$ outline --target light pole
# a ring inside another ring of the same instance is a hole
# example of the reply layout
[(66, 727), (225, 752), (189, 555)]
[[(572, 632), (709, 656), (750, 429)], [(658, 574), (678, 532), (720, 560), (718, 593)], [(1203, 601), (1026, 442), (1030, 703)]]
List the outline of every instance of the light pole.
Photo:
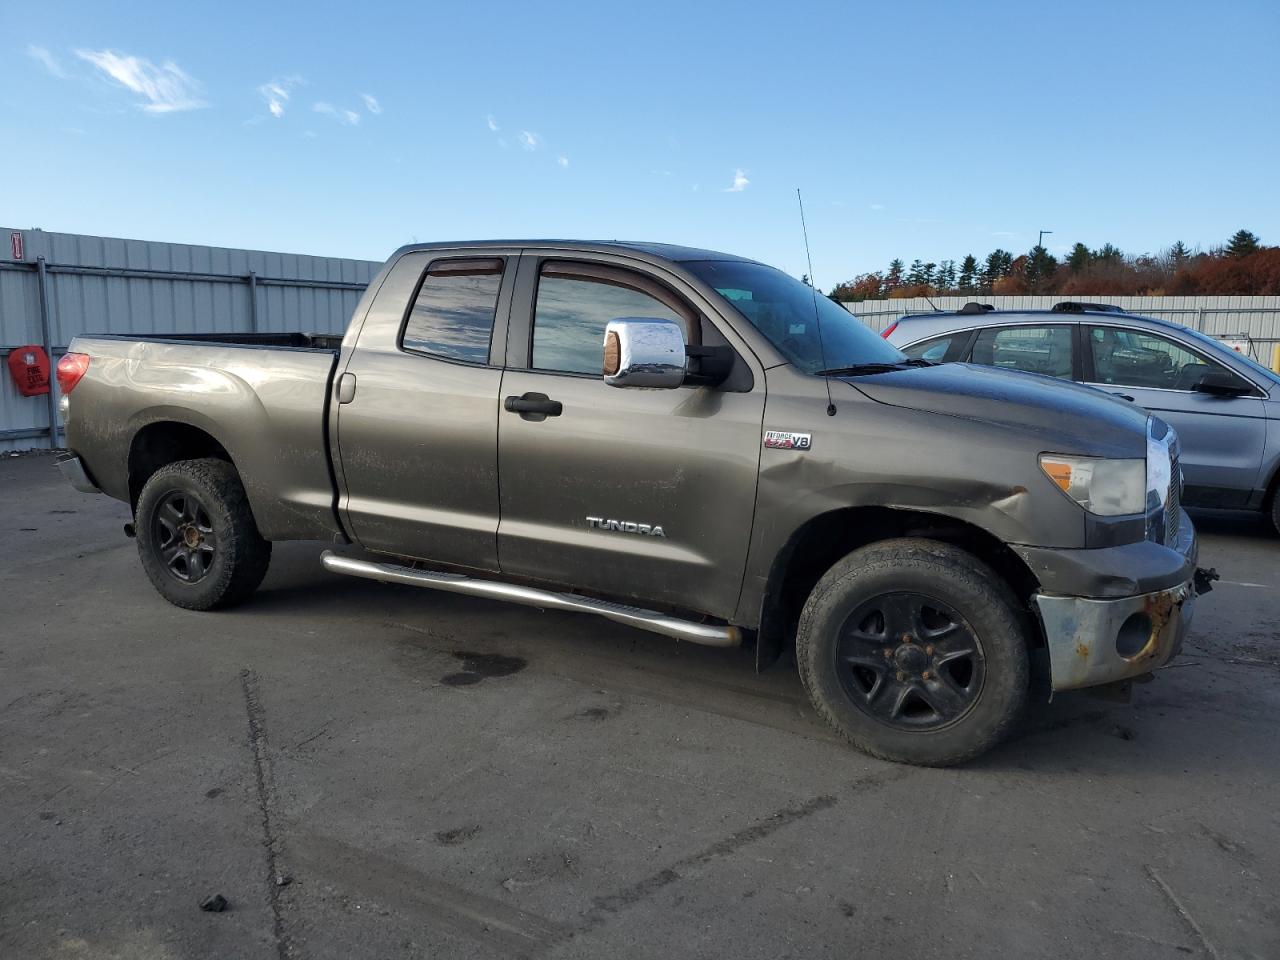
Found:
[(1038, 240), (1037, 247), (1043, 247), (1043, 235), (1050, 234), (1054, 231), (1050, 230), (1040, 230)]

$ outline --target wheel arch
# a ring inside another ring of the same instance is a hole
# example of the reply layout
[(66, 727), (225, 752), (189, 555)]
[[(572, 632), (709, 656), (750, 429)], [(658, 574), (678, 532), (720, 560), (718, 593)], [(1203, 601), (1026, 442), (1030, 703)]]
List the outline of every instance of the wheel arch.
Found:
[(148, 479), (163, 467), (182, 460), (210, 458), (225, 461), (238, 470), (232, 457), (223, 444), (205, 429), (184, 421), (169, 419), (151, 421), (138, 429), (131, 440), (127, 458), (127, 472), (130, 507), (136, 509), (139, 496)]
[[(941, 514), (880, 506), (855, 506), (832, 510), (810, 518), (792, 533), (772, 562), (761, 607), (756, 643), (758, 671), (775, 662), (794, 638), (800, 612), (814, 585), (833, 564), (854, 550), (884, 540), (900, 537), (921, 537), (957, 546), (988, 565), (1008, 584), (1020, 602), (1026, 603), (1039, 587), (1039, 581), (1021, 558), (995, 535), (971, 523)], [(1039, 629), (1028, 634), (1039, 639)]]

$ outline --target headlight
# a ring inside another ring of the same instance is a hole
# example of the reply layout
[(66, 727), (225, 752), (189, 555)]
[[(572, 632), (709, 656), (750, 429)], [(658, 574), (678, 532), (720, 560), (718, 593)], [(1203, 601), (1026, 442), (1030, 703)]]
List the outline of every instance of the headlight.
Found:
[(1091, 513), (1103, 516), (1112, 516), (1143, 513), (1146, 507), (1147, 465), (1145, 459), (1108, 459), (1044, 454), (1040, 458), (1041, 469), (1069, 497)]

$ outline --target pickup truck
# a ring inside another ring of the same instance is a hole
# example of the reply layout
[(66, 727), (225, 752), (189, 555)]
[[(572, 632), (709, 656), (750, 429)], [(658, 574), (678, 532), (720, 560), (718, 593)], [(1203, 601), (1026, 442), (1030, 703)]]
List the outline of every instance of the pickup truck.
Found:
[(890, 761), (952, 765), (984, 753), (1012, 728), (1033, 689), (1060, 691), (1144, 679), (1180, 650), (1200, 587), (1195, 531), (1181, 508), (1177, 437), (1166, 423), (1101, 392), (1028, 373), (908, 358), (841, 308), (781, 271), (738, 256), (662, 244), (507, 241), (412, 245), (396, 251), (362, 297), (345, 336), (77, 336), (58, 368), (68, 447), (59, 466), (74, 486), (129, 502), (142, 568), (165, 600), (198, 611), (244, 602), (265, 578), (273, 540), (330, 540), (321, 562), (329, 572), (596, 615), (687, 641), (723, 646), (752, 643), (761, 669), (791, 649), (816, 711), (855, 746)]

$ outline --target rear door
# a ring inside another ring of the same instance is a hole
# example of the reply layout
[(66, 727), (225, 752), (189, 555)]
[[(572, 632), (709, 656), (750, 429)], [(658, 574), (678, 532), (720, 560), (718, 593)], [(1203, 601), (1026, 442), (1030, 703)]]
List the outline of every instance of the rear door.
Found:
[(1142, 329), (1100, 324), (1086, 327), (1084, 359), (1086, 382), (1129, 399), (1174, 425), (1181, 443), (1181, 462), (1187, 486), (1186, 501), (1211, 505), (1243, 507), (1259, 483), (1266, 428), (1264, 402), (1261, 396), (1223, 397), (1197, 391), (1192, 388), (1207, 372), (1220, 371), (1249, 384), (1222, 365), (1175, 339)]
[(498, 570), (496, 540), (499, 505), (497, 466), (497, 414), (507, 318), (518, 250), (477, 253), (466, 251), (416, 251), (405, 255), (390, 271), (358, 333), (358, 339), (339, 375), (337, 425), (343, 518), (357, 541), (367, 549), (491, 571)]
[[(560, 408), (555, 413), (499, 412), (498, 449), (501, 486), (500, 562), (504, 575), (542, 580), (602, 595), (656, 601), (723, 617), (732, 615), (740, 592), (753, 519), (764, 404), (764, 371), (731, 331), (712, 323), (709, 306), (675, 275), (617, 257), (524, 256), (512, 314), (510, 343), (501, 397), (545, 399)], [(604, 325), (612, 318), (637, 316), (670, 318), (685, 327), (686, 341), (728, 343), (739, 352), (732, 378), (724, 387), (619, 388), (606, 385), (601, 378)]]

